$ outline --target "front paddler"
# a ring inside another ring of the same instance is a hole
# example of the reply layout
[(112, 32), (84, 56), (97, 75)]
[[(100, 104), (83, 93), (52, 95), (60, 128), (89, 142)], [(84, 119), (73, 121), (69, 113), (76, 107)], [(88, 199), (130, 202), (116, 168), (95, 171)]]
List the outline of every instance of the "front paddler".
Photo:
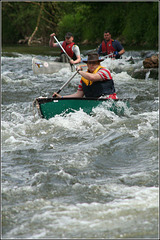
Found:
[(83, 61), (88, 64), (87, 65), (88, 69), (85, 73), (80, 66), (76, 68), (78, 72), (81, 76), (81, 79), (76, 93), (70, 95), (62, 96), (56, 93), (53, 94), (53, 97), (63, 98), (68, 98), (73, 97), (82, 98), (83, 96), (87, 97), (102, 98), (108, 99), (109, 98), (113, 99), (117, 99), (117, 95), (116, 94), (113, 80), (110, 71), (104, 67), (101, 66), (100, 63), (104, 59), (99, 59), (99, 55), (96, 53), (89, 53), (88, 55), (88, 59)]

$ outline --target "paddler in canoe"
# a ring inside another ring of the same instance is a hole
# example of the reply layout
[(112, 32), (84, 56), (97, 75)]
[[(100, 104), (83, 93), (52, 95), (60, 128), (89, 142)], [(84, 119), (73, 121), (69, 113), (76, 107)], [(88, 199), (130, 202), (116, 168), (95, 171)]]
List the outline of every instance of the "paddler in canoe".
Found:
[(114, 99), (118, 99), (115, 91), (114, 82), (111, 75), (110, 71), (104, 67), (102, 67), (99, 63), (105, 59), (99, 59), (99, 57), (98, 53), (89, 53), (88, 55), (88, 59), (83, 61), (88, 64), (87, 65), (88, 69), (85, 73), (79, 65), (77, 68), (77, 72), (81, 75), (81, 79), (76, 93), (70, 95), (62, 96), (59, 94), (55, 92), (52, 97), (63, 98), (82, 98), (83, 96), (88, 97), (95, 98), (99, 98), (110, 99), (108, 98)]
[(124, 48), (123, 47), (118, 40), (113, 40), (111, 37), (111, 33), (107, 30), (105, 31), (104, 32), (104, 39), (100, 45), (98, 50), (98, 54), (101, 55), (105, 56), (109, 56), (110, 58), (117, 59), (121, 58), (121, 57), (125, 52)]
[[(74, 38), (73, 34), (71, 32), (67, 32), (65, 36), (65, 41), (61, 41), (58, 43), (54, 43), (55, 33), (52, 33), (50, 36), (49, 46), (52, 47), (62, 47), (60, 58), (59, 62), (69, 62), (73, 65), (81, 62), (80, 50), (78, 46), (73, 42)], [(69, 57), (69, 58), (66, 56), (67, 54)], [(65, 54), (64, 52), (65, 50)]]

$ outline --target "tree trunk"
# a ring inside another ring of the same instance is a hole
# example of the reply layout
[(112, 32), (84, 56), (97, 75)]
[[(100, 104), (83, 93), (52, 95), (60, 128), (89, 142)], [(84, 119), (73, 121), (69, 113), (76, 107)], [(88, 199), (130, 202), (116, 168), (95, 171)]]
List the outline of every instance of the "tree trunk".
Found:
[(38, 30), (38, 29), (40, 22), (42, 11), (43, 7), (43, 3), (44, 2), (40, 3), (40, 9), (39, 14), (37, 19), (37, 23), (35, 29), (30, 37), (29, 36), (28, 42), (28, 46), (30, 46), (32, 42), (32, 40), (34, 36)]

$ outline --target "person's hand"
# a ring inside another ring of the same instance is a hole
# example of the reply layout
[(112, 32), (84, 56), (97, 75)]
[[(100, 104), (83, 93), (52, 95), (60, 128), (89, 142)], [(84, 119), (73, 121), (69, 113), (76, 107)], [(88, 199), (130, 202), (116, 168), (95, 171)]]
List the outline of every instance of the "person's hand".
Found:
[(54, 37), (55, 35), (55, 33), (53, 33), (49, 35), (51, 36), (49, 37)]
[(76, 68), (77, 72), (78, 72), (83, 70), (81, 66), (79, 66)]
[(115, 59), (119, 59), (120, 57), (120, 53), (119, 55), (118, 51), (115, 51), (113, 56)]
[(54, 92), (52, 96), (52, 97), (61, 98), (63, 97), (59, 94), (55, 92)]
[(120, 57), (120, 54), (118, 52), (115, 57), (117, 59), (121, 58)]
[(70, 62), (72, 64), (74, 64), (74, 60), (71, 59)]

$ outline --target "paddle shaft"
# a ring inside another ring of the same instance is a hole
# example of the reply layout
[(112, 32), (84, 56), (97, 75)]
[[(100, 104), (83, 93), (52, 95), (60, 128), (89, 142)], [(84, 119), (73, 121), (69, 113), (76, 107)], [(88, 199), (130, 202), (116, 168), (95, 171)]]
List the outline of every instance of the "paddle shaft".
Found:
[(104, 59), (109, 57), (114, 55), (112, 54), (114, 53), (111, 53), (109, 54), (105, 56), (104, 55)]
[[(72, 59), (67, 53), (60, 43), (56, 37), (55, 35), (54, 38), (56, 40), (60, 47), (68, 58), (69, 60), (73, 60)], [(75, 65), (73, 63), (74, 68), (76, 69)]]
[(78, 72), (76, 71), (72, 77), (57, 91), (58, 95), (64, 87), (73, 79)]
[[(109, 56), (113, 56), (113, 53), (111, 53), (103, 57), (100, 57), (100, 59), (106, 60), (104, 59), (111, 57)], [(83, 61), (83, 60), (82, 59), (82, 61)]]

